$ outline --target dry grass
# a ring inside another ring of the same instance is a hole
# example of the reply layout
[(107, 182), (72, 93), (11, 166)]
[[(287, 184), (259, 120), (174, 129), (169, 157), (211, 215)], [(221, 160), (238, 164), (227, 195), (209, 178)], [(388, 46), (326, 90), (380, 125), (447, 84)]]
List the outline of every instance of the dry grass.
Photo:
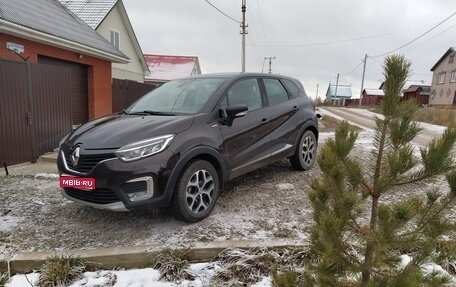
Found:
[(84, 264), (81, 260), (77, 258), (75, 259), (68, 256), (55, 256), (48, 259), (41, 269), (41, 274), (39, 284), (40, 287), (46, 287), (63, 286), (68, 285), (75, 280), (81, 276), (85, 270)]
[(456, 127), (456, 109), (432, 108), (422, 108), (417, 110), (414, 116), (414, 120), (427, 123), (441, 125), (443, 126)]
[(238, 249), (226, 249), (218, 255), (218, 259), (225, 268), (217, 273), (214, 278), (218, 282), (223, 283), (224, 286), (245, 286), (250, 285), (260, 280), (263, 276), (267, 276), (275, 265), (276, 263), (276, 257), (265, 249), (247, 251)]
[(194, 276), (185, 269), (189, 267), (188, 256), (188, 251), (186, 250), (166, 249), (154, 255), (151, 262), (152, 268), (157, 269), (161, 275), (161, 279), (168, 281), (172, 281), (184, 279), (193, 280)]
[(275, 287), (290, 287), (299, 286), (299, 274), (295, 271), (291, 269), (288, 269), (281, 272), (276, 271), (278, 270), (273, 269), (271, 273), (272, 279), (272, 286)]
[(7, 273), (1, 273), (0, 271), (0, 287), (4, 287), (8, 281), (9, 279), (9, 277)]

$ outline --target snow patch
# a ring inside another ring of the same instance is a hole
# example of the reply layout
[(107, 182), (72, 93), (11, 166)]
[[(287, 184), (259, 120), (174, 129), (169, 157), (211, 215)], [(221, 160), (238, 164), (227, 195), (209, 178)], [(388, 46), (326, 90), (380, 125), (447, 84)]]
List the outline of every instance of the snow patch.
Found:
[(15, 275), (10, 278), (10, 282), (5, 285), (5, 287), (17, 287), (32, 286), (30, 287), (38, 286), (38, 282), (40, 277), (40, 273), (33, 273), (29, 274), (21, 274)]
[(37, 174), (35, 174), (34, 178), (37, 179), (58, 179), (59, 177), (59, 175), (57, 174), (39, 173)]
[(276, 188), (279, 190), (291, 190), (295, 189), (295, 186), (293, 184), (289, 183), (278, 183), (280, 184), (276, 184)]
[(22, 219), (21, 217), (12, 216), (8, 215), (4, 215), (6, 216), (0, 216), (0, 232), (7, 232), (12, 230), (17, 226), (18, 226)]

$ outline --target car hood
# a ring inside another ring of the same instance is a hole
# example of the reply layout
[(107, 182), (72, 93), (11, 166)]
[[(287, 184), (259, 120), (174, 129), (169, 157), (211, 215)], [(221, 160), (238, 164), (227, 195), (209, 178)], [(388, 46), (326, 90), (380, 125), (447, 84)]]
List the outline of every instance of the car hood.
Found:
[(186, 130), (191, 126), (193, 120), (193, 116), (149, 116), (127, 115), (111, 115), (88, 122), (77, 129), (70, 134), (66, 141), (69, 146), (73, 146), (80, 143), (86, 149), (114, 149), (130, 143), (138, 141), (168, 134), (177, 134)]

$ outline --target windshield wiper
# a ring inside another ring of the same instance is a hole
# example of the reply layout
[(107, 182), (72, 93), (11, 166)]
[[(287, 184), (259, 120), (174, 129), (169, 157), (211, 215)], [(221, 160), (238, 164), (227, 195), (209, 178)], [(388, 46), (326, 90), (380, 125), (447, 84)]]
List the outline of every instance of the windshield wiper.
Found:
[(160, 111), (146, 110), (142, 112), (150, 115), (157, 115), (170, 116), (174, 116), (175, 114), (171, 112)]
[(169, 112), (163, 111), (145, 110), (143, 111), (130, 111), (129, 115), (158, 115), (169, 116), (173, 116), (176, 114)]

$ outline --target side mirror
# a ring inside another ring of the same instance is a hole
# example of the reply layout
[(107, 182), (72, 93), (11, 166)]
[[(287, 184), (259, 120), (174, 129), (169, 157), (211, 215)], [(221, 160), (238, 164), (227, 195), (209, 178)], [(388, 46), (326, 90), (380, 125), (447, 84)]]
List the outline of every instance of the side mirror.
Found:
[(232, 124), (235, 118), (238, 118), (246, 115), (248, 110), (248, 107), (245, 105), (236, 105), (234, 106), (230, 106), (226, 108), (226, 111), (227, 117), (224, 122), (223, 124), (225, 124), (228, 126), (232, 126)]
[(321, 119), (323, 117), (320, 113), (316, 112), (316, 115), (317, 119)]

